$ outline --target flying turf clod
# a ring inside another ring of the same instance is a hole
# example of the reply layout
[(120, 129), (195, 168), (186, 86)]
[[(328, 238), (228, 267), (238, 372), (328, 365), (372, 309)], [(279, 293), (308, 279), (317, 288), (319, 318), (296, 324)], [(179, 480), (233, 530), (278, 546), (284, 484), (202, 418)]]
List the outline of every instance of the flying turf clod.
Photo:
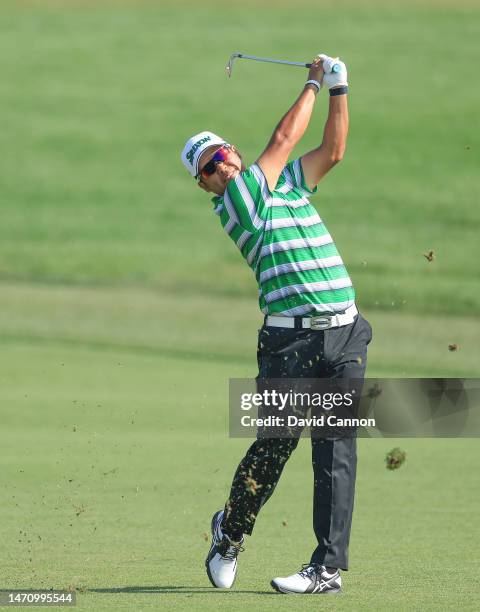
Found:
[(385, 460), (387, 469), (392, 470), (398, 469), (404, 462), (406, 458), (406, 452), (397, 447), (387, 453)]

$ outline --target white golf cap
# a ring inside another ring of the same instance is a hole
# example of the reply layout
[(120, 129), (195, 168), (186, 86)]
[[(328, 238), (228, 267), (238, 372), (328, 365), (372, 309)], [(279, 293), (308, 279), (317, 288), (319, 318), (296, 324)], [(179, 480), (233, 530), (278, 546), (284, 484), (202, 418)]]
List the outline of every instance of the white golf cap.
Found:
[(188, 140), (181, 154), (181, 160), (189, 172), (194, 177), (196, 177), (198, 173), (198, 164), (201, 154), (208, 148), (212, 146), (226, 144), (226, 141), (210, 131), (203, 131)]

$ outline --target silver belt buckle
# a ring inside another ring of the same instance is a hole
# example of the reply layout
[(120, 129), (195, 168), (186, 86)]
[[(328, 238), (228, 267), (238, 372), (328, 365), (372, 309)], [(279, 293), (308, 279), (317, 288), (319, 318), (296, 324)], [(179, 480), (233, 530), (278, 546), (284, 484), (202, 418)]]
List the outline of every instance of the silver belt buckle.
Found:
[(317, 316), (311, 317), (310, 329), (317, 330), (323, 330), (328, 329), (332, 327), (332, 317), (327, 315), (328, 316)]

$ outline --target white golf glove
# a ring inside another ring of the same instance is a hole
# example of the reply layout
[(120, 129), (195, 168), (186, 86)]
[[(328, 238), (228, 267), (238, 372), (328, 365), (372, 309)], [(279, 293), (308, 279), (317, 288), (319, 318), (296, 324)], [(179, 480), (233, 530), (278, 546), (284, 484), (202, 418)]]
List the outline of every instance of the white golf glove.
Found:
[[(346, 65), (338, 58), (333, 58), (324, 54), (320, 54), (319, 57), (323, 60), (324, 78), (323, 76), (322, 84), (327, 86), (329, 90), (333, 87), (342, 86), (348, 86)], [(334, 65), (340, 66), (338, 72), (331, 72)]]

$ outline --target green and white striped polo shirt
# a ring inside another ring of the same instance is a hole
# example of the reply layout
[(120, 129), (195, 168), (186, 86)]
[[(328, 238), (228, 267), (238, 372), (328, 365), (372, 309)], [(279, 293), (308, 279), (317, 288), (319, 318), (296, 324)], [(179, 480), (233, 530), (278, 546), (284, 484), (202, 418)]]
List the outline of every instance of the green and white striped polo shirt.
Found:
[(215, 213), (219, 215), (223, 228), (237, 245), (248, 264), (254, 272), (259, 286), (259, 305), (264, 314), (292, 316), (342, 311), (354, 304), (355, 294), (351, 280), (332, 238), (316, 210), (309, 202), (309, 195), (316, 192), (317, 187), (312, 192), (305, 184), (300, 159), (288, 163), (283, 170), (274, 191), (270, 192), (264, 176), (259, 166), (254, 164), (228, 183), (224, 196), (214, 196)]

